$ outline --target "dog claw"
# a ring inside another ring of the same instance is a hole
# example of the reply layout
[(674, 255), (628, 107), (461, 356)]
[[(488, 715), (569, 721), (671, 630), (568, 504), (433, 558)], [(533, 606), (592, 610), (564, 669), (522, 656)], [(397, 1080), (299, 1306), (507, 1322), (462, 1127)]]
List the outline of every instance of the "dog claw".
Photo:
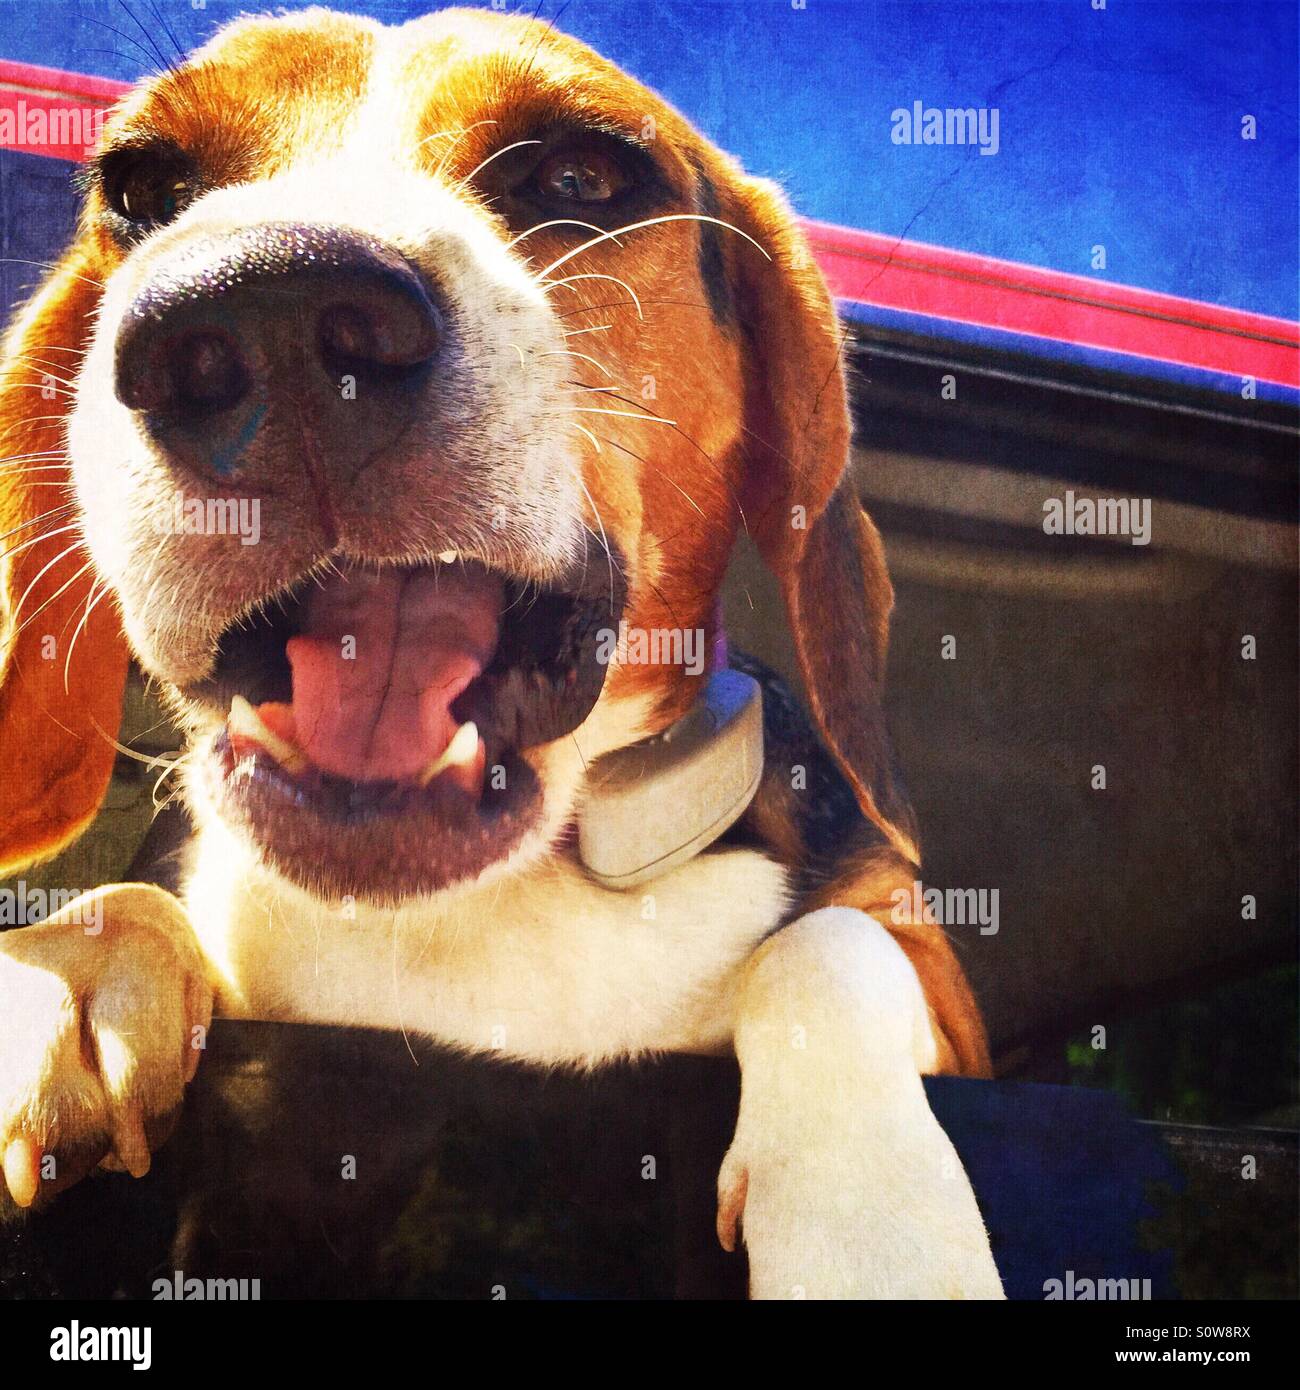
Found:
[(748, 1169), (742, 1167), (734, 1174), (719, 1183), (719, 1198), (716, 1221), (717, 1236), (722, 1248), (730, 1254), (735, 1251), (737, 1240), (737, 1230), (743, 1214), (748, 1190)]
[(186, 1085), (193, 1080), (197, 1072), (202, 1056), (202, 1050), (191, 1043), (187, 1046), (184, 1064), (184, 1077)]
[(150, 1147), (146, 1136), (139, 1106), (127, 1105), (117, 1110), (113, 1123), (113, 1155), (120, 1161), (122, 1169), (137, 1179), (147, 1174), (151, 1165)]
[(19, 1207), (26, 1208), (31, 1206), (39, 1191), (41, 1152), (37, 1144), (27, 1136), (19, 1136), (11, 1141), (4, 1152), (3, 1169), (5, 1182), (14, 1201)]
[(212, 1012), (212, 999), (210, 990), (205, 989), (201, 982), (191, 976), (186, 982), (185, 993), (185, 1023), (183, 1069), (186, 1086), (194, 1079), (203, 1056), (201, 1037), (205, 1037), (211, 1024)]

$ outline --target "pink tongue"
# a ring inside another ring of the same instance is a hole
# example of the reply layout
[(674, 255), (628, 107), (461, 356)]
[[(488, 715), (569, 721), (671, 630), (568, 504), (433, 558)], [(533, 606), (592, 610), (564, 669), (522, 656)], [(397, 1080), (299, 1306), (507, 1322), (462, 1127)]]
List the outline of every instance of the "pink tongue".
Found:
[(502, 582), (478, 567), (453, 565), (431, 572), (382, 571), (378, 576), (355, 573), (313, 592), (309, 600), (305, 631), (286, 644), (292, 671), (292, 707), (266, 705), (259, 710), (272, 728), (293, 737), (311, 762), (323, 770), (358, 782), (415, 778), (445, 748), (458, 726), (448, 707), (490, 660), (496, 644), (502, 600)]

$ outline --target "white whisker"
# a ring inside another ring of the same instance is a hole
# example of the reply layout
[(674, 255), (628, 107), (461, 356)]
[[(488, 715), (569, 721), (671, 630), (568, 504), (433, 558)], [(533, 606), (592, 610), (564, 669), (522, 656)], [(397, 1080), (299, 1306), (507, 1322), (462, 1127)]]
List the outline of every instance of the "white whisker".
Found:
[(445, 151), (434, 172), (433, 178), (437, 179), (441, 176), (447, 163), (460, 140), (474, 130), (486, 125), (497, 125), (495, 120), (486, 119), (474, 123), (467, 127), (462, 128)]
[[(121, 754), (152, 768), (169, 759), (168, 755), (164, 753), (146, 757), (135, 750), (123, 744), (114, 737), (109, 735), (91, 714), (90, 721), (100, 736)], [(172, 767), (180, 765), (186, 757), (182, 754), (170, 760)]]
[(592, 413), (629, 418), (668, 425), (676, 426), (677, 422), (666, 418), (640, 412), (615, 410), (606, 408), (588, 407), (572, 407), (574, 413)]
[(69, 693), (69, 679), (71, 659), (79, 637), (86, 627), (93, 610), (110, 591), (109, 587), (105, 582), (96, 595), (96, 589), (101, 580), (91, 585), (88, 597), (87, 605), (70, 641), (66, 658), (63, 681), (65, 693)]
[(514, 149), (530, 145), (540, 145), (542, 141), (535, 139), (528, 139), (515, 142), (498, 150), (483, 160), (457, 183), (458, 190), (465, 190), (472, 179), (494, 160)]
[(676, 489), (679, 493), (698, 514), (707, 521), (707, 516), (692, 496), (687, 492), (664, 470), (628, 448), (617, 440), (602, 436), (605, 442), (629, 455), (645, 466), (650, 467)]
[(544, 279), (570, 260), (606, 240), (617, 241), (617, 237), (635, 231), (675, 221), (693, 221), (712, 224), (736, 233), (752, 244), (770, 261), (772, 257), (759, 242), (741, 229), (720, 219), (701, 214), (666, 214), (601, 233), (590, 241), (563, 254), (538, 274), (537, 279)]
[(610, 607), (612, 613), (614, 606), (614, 597), (615, 589), (613, 556), (603, 522), (595, 502), (581, 477), (577, 479), (591, 507), (600, 531), (600, 537), (606, 554), (609, 567), (610, 591)]
[(48, 382), (3, 381), (0, 385), (0, 390), (7, 391), (11, 389), (33, 389), (43, 391), (51, 391), (54, 395), (70, 400), (76, 400), (74, 392), (63, 386), (51, 387)]
[(598, 454), (603, 452), (600, 442), (594, 434), (584, 426), (577, 422), (569, 422), (573, 428), (579, 431), (588, 438), (595, 448)]
[(16, 363), (21, 363), (38, 369), (55, 381), (73, 390), (77, 383), (74, 379), (60, 375), (55, 365), (26, 355), (16, 354), (10, 360)]
[(617, 284), (628, 293), (637, 310), (638, 318), (644, 319), (644, 315), (641, 302), (636, 293), (626, 282), (614, 276), (602, 273), (587, 273), (568, 277), (557, 281), (538, 281), (546, 289), (564, 286), (571, 286), (574, 282), (584, 280), (608, 280)]
[(53, 531), (45, 532), (26, 541), (21, 544), (0, 553), (0, 560), (10, 559), (25, 550), (44, 541), (62, 534), (66, 534), (78, 529), (75, 524), (58, 528)]
[[(7, 257), (0, 257), (0, 264), (18, 264), (31, 266), (48, 270), (58, 270), (60, 264), (56, 262)], [(74, 278), (100, 289), (105, 287), (105, 282), (73, 272)]]
[(512, 249), (522, 241), (533, 234), (551, 227), (564, 226), (577, 226), (592, 231), (601, 232), (601, 228), (594, 224), (574, 219), (556, 219), (535, 224), (518, 235), (505, 245), (507, 250)]
[[(22, 633), (36, 617), (53, 603), (78, 579), (94, 566), (92, 561), (88, 561), (18, 625), (14, 631), (12, 640)], [(21, 613), (24, 602), (41, 577), (51, 568), (78, 549), (78, 545), (75, 541), (41, 569), (28, 586), (15, 608), (12, 621), (16, 622)]]
[(542, 358), (565, 355), (585, 360), (603, 372), (608, 378), (613, 379), (613, 375), (606, 365), (588, 354), (571, 350), (553, 350), (538, 354), (538, 358)]

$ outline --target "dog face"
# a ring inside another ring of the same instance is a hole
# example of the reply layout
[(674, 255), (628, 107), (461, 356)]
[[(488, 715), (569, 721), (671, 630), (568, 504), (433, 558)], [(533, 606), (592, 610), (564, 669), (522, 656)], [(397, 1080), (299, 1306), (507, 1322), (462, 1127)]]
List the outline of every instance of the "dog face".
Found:
[[(0, 855), (10, 865), (56, 849), (84, 826), (104, 792), (129, 645), (192, 732), (192, 795), (246, 836), (277, 873), (317, 895), (396, 902), (528, 866), (563, 836), (592, 759), (660, 730), (690, 707), (703, 674), (682, 664), (608, 661), (617, 628), (714, 637), (716, 596), (738, 527), (747, 527), (782, 580), (815, 715), (869, 817), (899, 843), (878, 707), (890, 595), (876, 532), (837, 485), (847, 457), (848, 427), (834, 316), (803, 242), (774, 190), (744, 175), (654, 95), (589, 50), (540, 23), (479, 11), (446, 11), (395, 29), (315, 10), (288, 18), (239, 20), (178, 68), (134, 91), (105, 126), (76, 243), (8, 338), (3, 389), (6, 662), (4, 760), (24, 789), (24, 809)], [(54, 413), (31, 386), (57, 382)]]

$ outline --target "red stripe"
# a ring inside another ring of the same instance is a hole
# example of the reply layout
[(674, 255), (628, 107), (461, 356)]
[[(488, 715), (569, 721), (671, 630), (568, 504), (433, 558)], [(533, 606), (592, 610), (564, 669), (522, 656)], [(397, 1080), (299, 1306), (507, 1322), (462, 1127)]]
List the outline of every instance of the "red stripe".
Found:
[(840, 299), (1237, 375), (1293, 387), (1300, 386), (1300, 326), (1290, 321), (1016, 263), (807, 220), (802, 223), (832, 292)]
[(82, 161), (98, 135), (100, 113), (130, 87), (128, 83), (0, 59), (0, 147), (70, 161)]
[(132, 84), (108, 78), (0, 59), (0, 85), (21, 88), (28, 92), (46, 93), (63, 97), (77, 97), (95, 101), (105, 105), (110, 104), (131, 88)]
[(53, 99), (0, 86), (0, 148), (18, 150), (25, 153), (77, 162), (85, 158), (96, 142), (103, 109), (102, 104), (61, 97)]
[[(858, 303), (1239, 376), (1300, 388), (1300, 325), (1284, 320), (1084, 277), (805, 219), (802, 223), (834, 296)], [(105, 78), (0, 60), (0, 112), (38, 111), (49, 113), (111, 104), (132, 85)], [(31, 142), (25, 129), (16, 138), (0, 140), (0, 146), (65, 159), (80, 159), (84, 152), (77, 142)]]

